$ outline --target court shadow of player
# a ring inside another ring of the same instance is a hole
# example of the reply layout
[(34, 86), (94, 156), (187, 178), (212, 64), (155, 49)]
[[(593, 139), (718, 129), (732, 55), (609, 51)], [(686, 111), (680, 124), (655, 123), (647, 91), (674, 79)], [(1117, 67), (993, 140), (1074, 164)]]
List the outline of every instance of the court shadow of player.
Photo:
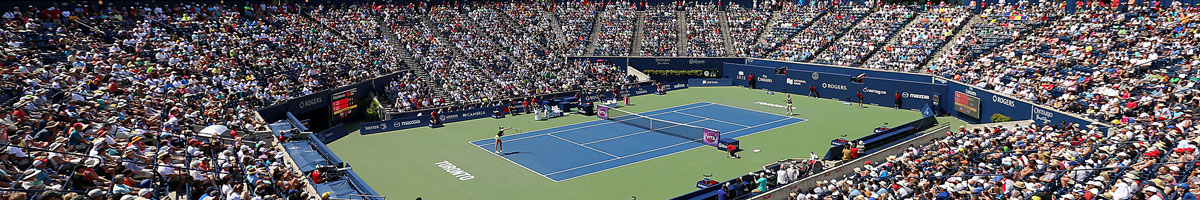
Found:
[(504, 156), (519, 154), (534, 154), (531, 152), (522, 152), (516, 151), (514, 152), (506, 152), (501, 154)]

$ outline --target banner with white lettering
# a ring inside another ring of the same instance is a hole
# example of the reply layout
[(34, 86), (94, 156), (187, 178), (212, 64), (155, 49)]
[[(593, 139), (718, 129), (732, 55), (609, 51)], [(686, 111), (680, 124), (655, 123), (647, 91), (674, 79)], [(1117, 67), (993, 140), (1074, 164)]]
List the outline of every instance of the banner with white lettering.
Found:
[(415, 117), (398, 118), (389, 120), (373, 122), (365, 122), (360, 124), (360, 135), (366, 135), (399, 130), (424, 126), (428, 126), (428, 116), (413, 116)]
[(721, 86), (732, 86), (733, 84), (732, 79), (689, 79), (687, 84), (691, 87), (700, 87)]

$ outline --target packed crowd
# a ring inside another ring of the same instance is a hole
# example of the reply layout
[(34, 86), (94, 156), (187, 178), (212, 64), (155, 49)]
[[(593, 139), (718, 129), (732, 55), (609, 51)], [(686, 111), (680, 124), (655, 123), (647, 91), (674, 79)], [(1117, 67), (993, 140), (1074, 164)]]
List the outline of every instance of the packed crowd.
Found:
[(885, 5), (876, 7), (874, 11), (859, 22), (857, 26), (848, 32), (838, 41), (823, 51), (824, 53), (817, 55), (812, 62), (818, 63), (845, 66), (857, 66), (866, 60), (874, 51), (905, 26), (917, 11), (906, 6), (894, 5)]
[(770, 58), (779, 60), (798, 61), (806, 61), (813, 58), (817, 53), (830, 44), (837, 42), (838, 37), (850, 30), (855, 24), (872, 11), (872, 6), (876, 4), (871, 1), (863, 3), (852, 3), (849, 5), (836, 5), (829, 11), (806, 28), (797, 32), (792, 36), (786, 40), (784, 44), (780, 45)]
[(1119, 128), (1109, 135), (1094, 126), (1081, 126), (1077, 124), (1037, 124), (964, 128), (946, 133), (945, 137), (933, 140), (928, 145), (908, 146), (902, 153), (890, 156), (883, 162), (870, 162), (843, 178), (818, 182), (816, 187), (800, 189), (791, 194), (792, 199), (820, 199), (830, 197), (845, 199), (873, 198), (878, 199), (1090, 199), (1174, 199), (1188, 195), (1195, 199), (1195, 186), (1200, 183), (1195, 164), (1198, 160), (1195, 143), (1200, 142), (1200, 133), (1192, 122), (1194, 116), (1182, 112), (1175, 117), (1152, 119), (1146, 123)]
[(701, 4), (688, 7), (686, 20), (687, 24), (687, 47), (685, 56), (706, 57), (717, 57), (726, 55), (725, 44), (725, 39), (720, 28), (719, 23), (717, 9), (717, 5), (709, 5)]
[(636, 8), (629, 2), (615, 2), (605, 5), (604, 18), (602, 18), (598, 37), (593, 55), (600, 56), (628, 56), (632, 47), (631, 40), (634, 36), (636, 16)]
[(730, 47), (729, 52), (729, 56), (736, 56), (749, 57), (754, 44), (757, 44), (757, 38), (766, 29), (765, 25), (770, 18), (770, 14), (768, 10), (742, 7), (739, 3), (731, 3), (727, 8), (729, 40)]
[(570, 55), (585, 55), (584, 52), (588, 44), (598, 11), (597, 5), (576, 1), (567, 1), (556, 5), (553, 10), (555, 12), (566, 40), (563, 49)]
[[(309, 199), (302, 176), (283, 166), (282, 152), (268, 143), (244, 140), (236, 133), (266, 130), (254, 111), (290, 98), (379, 76), (403, 68), (372, 52), (352, 46), (333, 31), (316, 27), (320, 23), (301, 17), (305, 11), (296, 6), (175, 4), (154, 6), (116, 7), (78, 4), (73, 6), (17, 8), (4, 12), (2, 37), (5, 41), (1, 84), (6, 92), (5, 107), (0, 108), (0, 142), (4, 147), (0, 153), (0, 185), (20, 192), (3, 192), (7, 199), (159, 199), (171, 194), (212, 199)], [(223, 125), (234, 131), (231, 138), (202, 136), (196, 130), (211, 125)]]
[[(636, 13), (628, 1), (608, 4), (597, 25), (598, 6), (581, 2), (515, 3), (426, 6), (408, 4), (299, 7), (295, 6), (182, 4), (155, 6), (115, 7), (87, 5), (15, 8), (3, 14), (0, 96), (1, 107), (0, 170), (0, 186), (54, 192), (4, 192), (10, 200), (58, 196), (69, 198), (158, 199), (172, 193), (226, 199), (308, 199), (301, 176), (281, 165), (282, 153), (268, 144), (235, 138), (214, 139), (196, 136), (194, 129), (220, 124), (240, 132), (266, 130), (253, 111), (297, 97), (394, 73), (400, 73), (386, 88), (387, 103), (403, 111), (575, 90), (633, 82), (620, 66), (580, 60), (565, 60), (565, 56), (582, 54), (589, 40), (596, 39), (595, 55), (627, 55), (631, 50)], [(775, 23), (767, 25), (770, 12), (731, 5), (726, 11), (733, 50), (724, 48), (716, 6), (701, 5), (684, 8), (686, 28), (679, 27), (680, 11), (670, 6), (652, 6), (646, 11), (640, 56), (699, 56), (744, 55), (852, 66), (868, 60), (865, 56), (882, 45), (866, 68), (927, 72), (1116, 125), (1116, 135), (1099, 135), (1091, 128), (1062, 124), (959, 130), (928, 145), (916, 146), (884, 163), (871, 164), (856, 175), (797, 192), (798, 197), (886, 198), (897, 197), (1008, 199), (1035, 196), (1074, 199), (1153, 197), (1172, 197), (1199, 184), (1195, 171), (1197, 133), (1192, 113), (1200, 104), (1196, 89), (1196, 32), (1191, 22), (1200, 12), (1191, 6), (1114, 8), (1094, 2), (1078, 5), (1079, 11), (1068, 15), (1059, 4), (1019, 2), (982, 8), (973, 18), (971, 8), (947, 6), (928, 7), (919, 12), (908, 7), (873, 3), (846, 5), (809, 1), (800, 5), (784, 4)], [(600, 28), (598, 38), (589, 38), (593, 28)], [(405, 53), (417, 63), (403, 63)], [(676, 44), (685, 32), (687, 44)], [(567, 41), (558, 43), (558, 29)], [(764, 42), (752, 41), (761, 32)], [(902, 28), (911, 17), (914, 26)], [(896, 36), (892, 45), (881, 44)]]
[(960, 37), (956, 37), (943, 47), (945, 52), (939, 54), (929, 61), (927, 69), (919, 69), (927, 72), (946, 75), (953, 71), (961, 70), (957, 68), (970, 66), (978, 57), (1005, 43), (1013, 40), (1020, 36), (1027, 30), (1044, 25), (1051, 19), (1061, 15), (1064, 10), (1058, 10), (1055, 6), (1047, 4), (1030, 4), (1025, 1), (1020, 1), (1021, 6), (1012, 5), (1000, 6), (991, 6), (981, 11), (975, 19), (976, 23), (962, 30)]
[(752, 46), (751, 57), (761, 58), (765, 58), (773, 54), (783, 48), (782, 46), (792, 37), (812, 24), (820, 16), (829, 9), (829, 2), (819, 1), (809, 1), (809, 4), (785, 4), (780, 12), (779, 16), (775, 23), (770, 25), (770, 30), (764, 30), (763, 36), (764, 40), (761, 44)]
[(663, 5), (655, 5), (647, 7), (645, 11), (645, 26), (640, 39), (641, 43), (641, 56), (679, 56), (678, 45), (680, 28), (678, 22), (679, 18), (673, 6)]
[(947, 40), (954, 36), (955, 32), (965, 23), (970, 14), (963, 7), (951, 6), (938, 6), (919, 16), (911, 27), (905, 29), (894, 37), (895, 42), (883, 47), (872, 60), (864, 65), (865, 68), (881, 69), (897, 71), (914, 71), (935, 54), (937, 50), (947, 43)]
[(411, 71), (395, 77), (385, 88), (385, 99), (390, 100), (387, 105), (400, 111), (406, 111), (419, 110), (427, 108), (434, 108), (446, 105), (445, 99), (443, 99), (432, 91), (433, 87), (428, 87), (422, 79)]

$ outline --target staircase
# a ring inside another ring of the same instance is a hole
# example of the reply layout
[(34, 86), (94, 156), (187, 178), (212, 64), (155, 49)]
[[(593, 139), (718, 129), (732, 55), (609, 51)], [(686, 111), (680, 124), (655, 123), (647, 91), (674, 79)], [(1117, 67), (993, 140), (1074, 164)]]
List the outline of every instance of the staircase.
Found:
[(300, 15), (311, 22), (317, 24), (321, 27), (335, 34), (342, 39), (360, 48), (367, 48), (365, 42), (357, 40), (355, 40), (341, 32), (316, 19), (309, 14), (309, 12), (300, 12)]
[[(485, 28), (483, 28), (483, 24), (477, 23), (473, 23), (474, 27), (476, 27), (471, 29), (476, 35), (484, 37), (491, 41), (496, 49), (491, 49), (498, 53), (507, 60), (515, 59), (510, 52), (512, 50), (507, 47), (501, 45), (504, 44), (500, 41), (496, 41), (497, 37), (491, 37), (491, 33), (486, 32)], [(512, 22), (514, 21), (508, 19), (506, 14), (498, 12), (494, 14), (496, 14), (500, 20), (504, 20), (511, 24), (516, 24)]]
[(983, 18), (979, 18), (976, 13), (972, 13), (969, 17), (969, 20), (961, 25), (957, 28), (954, 35), (950, 37), (942, 44), (937, 47), (936, 53), (932, 54), (925, 60), (921, 63), (917, 69), (927, 69), (930, 61), (940, 57), (944, 54), (949, 50), (950, 43), (952, 43), (957, 39), (961, 37), (966, 33), (973, 31), (973, 26), (983, 20)]
[(930, 55), (917, 66), (920, 66), (914, 70), (927, 69), (927, 64), (932, 60), (937, 58), (948, 50), (947, 46), (956, 39), (960, 37), (965, 33), (970, 31), (970, 27), (974, 24), (979, 22), (982, 18), (978, 18), (976, 13), (972, 12), (968, 17), (969, 20), (965, 23), (962, 24), (954, 30), (955, 34), (947, 38), (946, 41), (936, 47), (935, 53)]
[(725, 49), (725, 54), (719, 56), (730, 56), (732, 51), (735, 51), (731, 43), (731, 39), (729, 36), (728, 15), (728, 11), (719, 11), (718, 14), (719, 31), (724, 42), (722, 47)]
[(552, 12), (542, 12), (541, 14), (543, 18), (546, 18), (551, 24), (551, 32), (556, 36), (554, 38), (546, 40), (550, 43), (561, 44), (565, 44), (567, 40), (561, 22), (556, 15)]
[[(449, 42), (449, 40), (440, 32), (434, 27), (435, 25), (429, 17), (424, 17), (420, 20), (422, 20), (423, 25), (438, 41), (445, 42)], [(440, 45), (446, 46), (450, 46), (458, 50), (451, 51), (456, 57), (461, 58), (467, 58), (462, 54), (463, 50), (459, 49), (457, 45), (445, 44)], [(437, 95), (448, 101), (450, 100), (449, 96), (445, 90), (433, 90), (435, 93)], [(430, 78), (428, 82), (431, 86), (437, 83)], [(427, 71), (426, 73), (425, 71), (424, 76), (429, 76)]]
[(923, 15), (918, 13), (912, 16), (914, 17), (908, 19), (904, 26), (890, 32), (888, 36), (886, 41), (882, 43), (876, 44), (874, 49), (863, 57), (866, 59), (861, 59), (855, 62), (852, 66), (861, 66), (869, 62), (867, 61), (876, 60), (875, 55), (881, 51), (884, 46), (890, 46), (897, 42), (897, 35), (902, 32), (918, 24), (916, 19)]
[(684, 20), (687, 20), (688, 13), (682, 10), (676, 10), (675, 14), (677, 18), (676, 20), (677, 26), (677, 42), (675, 46), (677, 52), (677, 56), (692, 56), (687, 53), (688, 47), (688, 42), (687, 38), (688, 34), (688, 23)]
[[(787, 44), (799, 33), (803, 32), (808, 29), (814, 24), (822, 19), (822, 18), (833, 10), (825, 10), (816, 16), (810, 21), (803, 26), (802, 29), (797, 29), (796, 31), (788, 33), (789, 35), (781, 42), (770, 48), (769, 51), (765, 52), (763, 56), (769, 55), (774, 53), (780, 47)], [(781, 11), (775, 13), (781, 13)], [(834, 9), (833, 7), (829, 9)], [(772, 18), (777, 18), (776, 16)], [(775, 25), (770, 25), (773, 26)]]
[[(752, 45), (748, 49), (746, 56), (766, 56), (764, 55), (754, 55), (755, 50), (758, 46), (762, 45), (765, 41), (765, 35), (772, 30), (774, 26), (780, 15), (781, 11), (772, 11), (771, 15), (768, 20), (761, 29), (755, 36), (753, 40), (749, 45)], [(771, 53), (769, 52), (763, 52), (766, 53)]]
[(587, 44), (583, 55), (588, 55), (595, 56), (595, 49), (598, 43), (599, 39), (600, 30), (601, 30), (603, 26), (602, 22), (606, 15), (607, 11), (601, 7), (601, 9), (597, 11), (597, 13), (595, 17), (595, 21), (593, 23), (591, 32), (589, 37), (590, 39)]
[(634, 56), (642, 56), (642, 39), (643, 33), (645, 26), (645, 19), (646, 15), (645, 11), (635, 11), (635, 28), (630, 53), (629, 55)]
[[(817, 57), (823, 54), (822, 53), (841, 40), (847, 33), (841, 33), (829, 42), (821, 46), (818, 51), (814, 52), (814, 53), (803, 60), (806, 62), (810, 62)], [(855, 25), (845, 30), (849, 31), (854, 30), (858, 28), (863, 25), (862, 21), (879, 10), (872, 8), (870, 12), (860, 17), (853, 23)]]
[[(395, 51), (402, 59), (405, 65), (410, 69), (411, 69), (418, 79), (422, 81), (423, 85), (432, 86), (434, 83), (425, 68), (424, 65), (416, 60), (412, 54), (399, 39), (385, 20), (383, 20), (384, 18), (378, 15), (372, 15), (376, 23), (380, 24), (378, 31), (383, 35), (385, 39), (396, 51)], [(435, 94), (443, 99), (447, 99), (444, 91), (439, 90), (435, 90)], [(395, 110), (389, 106), (391, 104), (381, 104), (387, 112), (395, 112)]]

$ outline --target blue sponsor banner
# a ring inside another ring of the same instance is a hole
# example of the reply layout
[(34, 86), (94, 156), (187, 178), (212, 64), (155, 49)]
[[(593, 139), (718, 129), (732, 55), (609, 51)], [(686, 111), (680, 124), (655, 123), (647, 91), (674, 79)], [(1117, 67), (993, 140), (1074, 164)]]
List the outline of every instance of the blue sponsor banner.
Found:
[(428, 126), (428, 116), (416, 116), (412, 117), (400, 118), (382, 121), (372, 122), (367, 122), (360, 124), (360, 134), (365, 135), (393, 131), (419, 127)]
[(890, 71), (879, 71), (866, 69), (842, 67), (825, 65), (768, 60), (755, 59), (751, 59), (746, 62), (746, 65), (762, 66), (774, 69), (781, 67), (786, 67), (790, 70), (814, 71), (835, 74), (841, 74), (851, 76), (855, 76), (860, 74), (864, 74), (868, 77), (877, 77), (895, 80), (900, 80), (918, 82), (932, 82), (934, 77), (922, 74), (907, 73)]
[(639, 70), (686, 70), (723, 69), (723, 63), (729, 63), (746, 64), (747, 58), (709, 57), (679, 58), (649, 57), (570, 57), (569, 60), (606, 61), (617, 66), (631, 66)]
[[(861, 83), (850, 80), (854, 75), (813, 71), (798, 67), (789, 67), (784, 74), (776, 74), (777, 67), (770, 67), (734, 64), (726, 64), (725, 76), (732, 78), (734, 85), (749, 86), (749, 76), (753, 75), (756, 83), (755, 88), (805, 95), (809, 95), (810, 91), (815, 96), (853, 102), (858, 102), (857, 94), (862, 93), (864, 104), (872, 104), (889, 107), (893, 107), (898, 103), (900, 104), (900, 108), (917, 110), (928, 104), (933, 103), (936, 96), (946, 90), (946, 85), (935, 84), (931, 81), (922, 82), (892, 79), (885, 77), (866, 77)], [(899, 102), (895, 100), (898, 95), (900, 98)]]
[(1041, 124), (1045, 124), (1056, 125), (1064, 123), (1069, 124), (1079, 124), (1082, 126), (1084, 126), (1092, 124), (1092, 121), (1087, 120), (1083, 120), (1078, 117), (1071, 114), (1066, 113), (1046, 108), (1039, 106), (1033, 106), (1031, 112), (1031, 119), (1036, 123)]
[(688, 79), (688, 86), (693, 87), (698, 87), (719, 86), (733, 86), (733, 79)]
[(495, 110), (503, 109), (499, 106), (491, 106), (493, 107), (488, 107), (458, 111), (446, 113), (440, 113), (439, 117), (443, 123), (448, 123), (468, 120), (482, 118), (490, 117)]

